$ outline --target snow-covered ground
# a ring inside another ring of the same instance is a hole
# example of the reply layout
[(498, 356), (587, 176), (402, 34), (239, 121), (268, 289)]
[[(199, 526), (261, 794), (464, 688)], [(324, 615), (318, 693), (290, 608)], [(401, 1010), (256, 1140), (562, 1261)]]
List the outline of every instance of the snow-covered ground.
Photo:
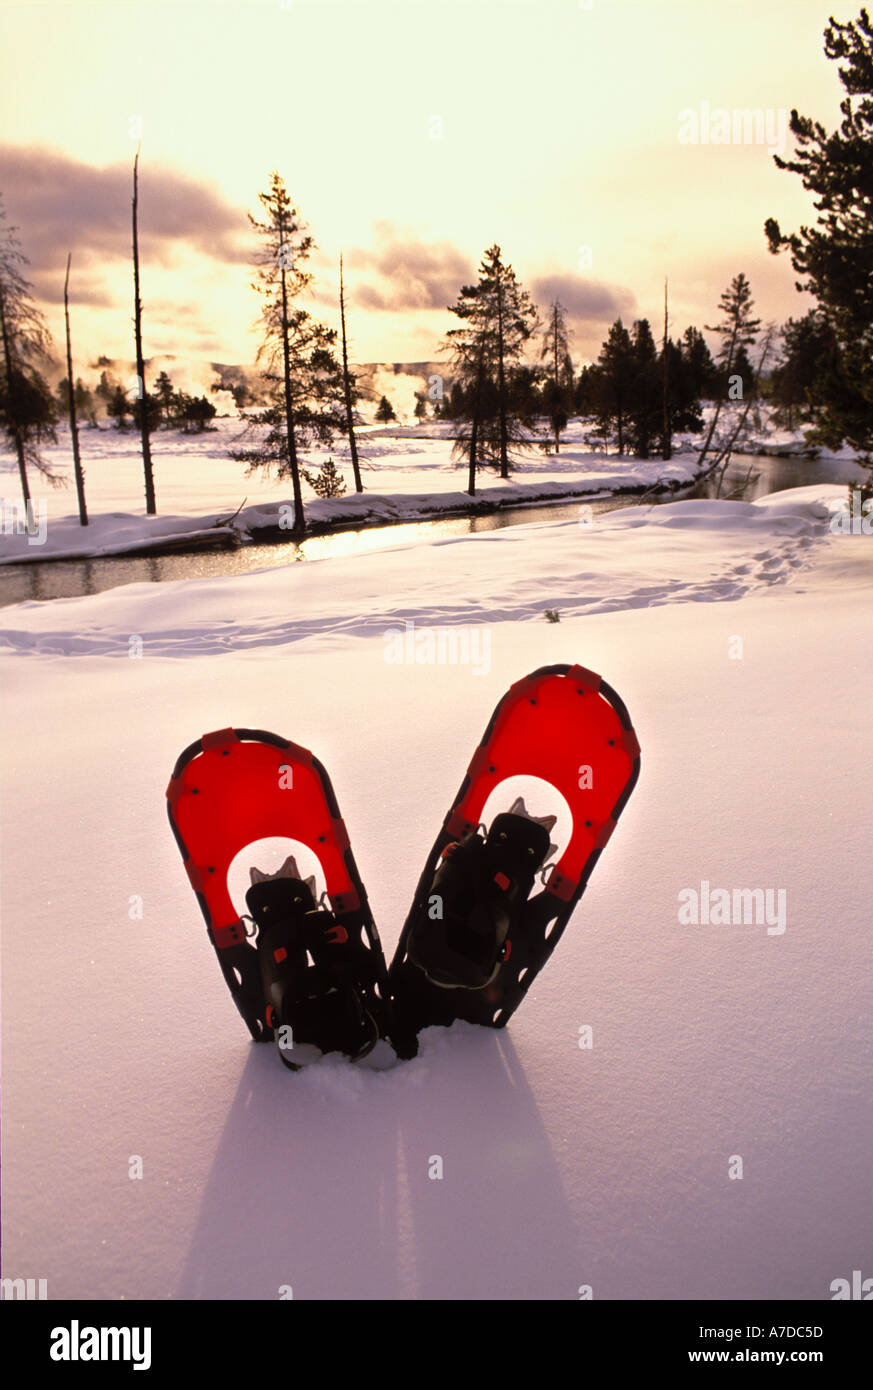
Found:
[[(587, 1286), (596, 1298), (829, 1299), (833, 1279), (873, 1273), (870, 1184), (873, 973), (870, 714), (873, 536), (834, 534), (827, 521), (846, 489), (815, 486), (749, 503), (689, 502), (612, 512), (589, 525), (543, 523), (220, 579), (121, 587), (90, 597), (21, 604), (0, 613), (3, 678), (3, 1276), (47, 1278), (49, 1298), (275, 1298), (290, 1284), (295, 1298), (577, 1299)], [(292, 1075), (269, 1048), (252, 1043), (223, 983), (165, 817), (163, 792), (178, 751), (204, 731), (229, 725), (270, 728), (313, 749), (329, 769), (389, 956), (428, 849), (496, 700), (519, 675), (548, 662), (578, 662), (601, 672), (626, 700), (643, 748), (641, 780), (557, 950), (506, 1031), (427, 1029), (418, 1059), (377, 1072), (332, 1057)], [(784, 932), (764, 924), (692, 925), (680, 919), (681, 895), (702, 886), (785, 890)], [(392, 633), (465, 630), (470, 661), (396, 663)], [(443, 1179), (429, 1178), (432, 1155), (443, 1157)]]
[[(16, 460), (9, 454), (0, 455), (0, 563), (131, 552), (186, 539), (192, 543), (234, 536), (226, 525), (216, 536), (216, 522), (233, 518), (236, 535), (244, 539), (258, 528), (294, 525), (291, 485), (260, 473), (248, 477), (244, 465), (229, 458), (228, 449), (240, 447), (241, 421), (227, 418), (205, 434), (157, 433), (152, 442), (158, 516), (146, 517), (139, 436), (109, 426), (81, 431), (89, 527), (79, 525), (68, 436), (62, 430), (58, 445), (44, 450), (46, 460), (69, 485), (52, 488), (35, 472), (31, 478), (34, 507), (30, 523), (18, 501), (19, 487)], [(422, 427), (364, 427), (359, 440), (364, 494), (355, 494), (349, 450), (341, 441), (333, 449), (307, 450), (305, 466), (315, 471), (325, 459), (332, 456), (346, 479), (347, 495), (337, 499), (320, 499), (303, 483), (308, 523), (353, 525), (412, 520), (447, 512), (474, 510), (466, 489), (467, 470), (452, 463), (449, 426), (433, 424)], [(666, 463), (659, 459), (642, 461), (594, 452), (583, 442), (581, 423), (573, 421), (559, 456), (534, 453), (504, 482), (492, 470), (480, 474), (478, 508), (597, 493), (624, 487), (648, 487), (660, 481), (689, 482), (697, 470), (697, 458), (689, 451)]]

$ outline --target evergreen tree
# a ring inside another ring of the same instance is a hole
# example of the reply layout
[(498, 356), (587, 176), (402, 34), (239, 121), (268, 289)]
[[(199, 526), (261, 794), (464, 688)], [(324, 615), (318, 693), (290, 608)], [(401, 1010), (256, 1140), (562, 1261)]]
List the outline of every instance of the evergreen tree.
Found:
[(133, 415), (133, 408), (122, 386), (117, 383), (112, 389), (106, 403), (106, 413), (109, 418), (116, 419), (117, 429), (124, 429), (127, 418)]
[(662, 371), (659, 366), (657, 350), (648, 320), (644, 319), (634, 323), (632, 337), (632, 357), (634, 370), (631, 379), (628, 406), (628, 441), (636, 457), (646, 459), (650, 457), (653, 441), (662, 430), (663, 409)]
[(486, 448), (497, 446), (501, 478), (508, 478), (510, 448), (527, 443), (526, 423), (511, 407), (508, 374), (519, 365), (524, 347), (536, 328), (537, 313), (527, 293), (519, 283), (511, 266), (503, 264), (501, 248), (495, 243), (486, 252), (480, 267), (480, 279), (477, 287), (480, 300), (485, 306), (486, 320), (490, 325), (490, 337), (493, 354), (492, 370), (496, 373), (496, 438), (484, 441)]
[(546, 366), (547, 375), (542, 394), (544, 408), (549, 420), (554, 438), (555, 454), (559, 453), (561, 431), (565, 429), (573, 406), (573, 372), (569, 344), (569, 332), (566, 322), (566, 312), (559, 300), (555, 299), (551, 304), (543, 336), (540, 357)]
[(818, 383), (835, 368), (838, 351), (834, 330), (820, 310), (814, 309), (799, 319), (789, 319), (782, 331), (782, 360), (772, 373), (771, 384), (771, 399), (777, 408), (777, 419), (791, 430), (795, 429), (795, 421), (807, 420), (812, 409)]
[(574, 389), (573, 402), (574, 413), (583, 417), (588, 417), (594, 414), (596, 407), (596, 386), (597, 368), (592, 364), (586, 364), (581, 370)]
[(454, 378), (449, 397), (451, 419), (455, 422), (453, 458), (466, 456), (468, 469), (468, 494), (475, 495), (477, 469), (479, 462), (480, 437), (487, 396), (490, 409), (492, 393), (487, 392), (489, 357), (492, 353), (491, 334), (484, 297), (480, 297), (478, 284), (461, 287), (458, 299), (449, 309), (460, 321), (460, 326), (449, 330), (441, 349), (451, 354)]
[(317, 473), (302, 468), (302, 476), (320, 498), (329, 498), (342, 496), (346, 491), (345, 481), (337, 469), (332, 459), (328, 458)]
[(723, 317), (717, 325), (705, 325), (708, 331), (716, 333), (721, 338), (721, 345), (716, 356), (716, 362), (721, 371), (721, 391), (727, 390), (729, 378), (736, 373), (738, 352), (754, 344), (761, 326), (761, 321), (753, 316), (753, 303), (750, 284), (741, 271), (722, 294), (719, 302)]
[(297, 302), (313, 281), (305, 265), (316, 244), (298, 210), (294, 207), (280, 176), (273, 171), (268, 191), (257, 195), (266, 215), (262, 222), (251, 216), (250, 222), (263, 240), (255, 286), (264, 301), (260, 320), (265, 334), (257, 359), (265, 365), (261, 375), (268, 387), (269, 405), (255, 417), (247, 417), (250, 426), (267, 425), (267, 434), (255, 446), (232, 452), (232, 457), (247, 463), (250, 472), (258, 468), (274, 468), (280, 478), (291, 478), (294, 501), (294, 532), (303, 533), (305, 526), (297, 446), (308, 443), (330, 443), (335, 433), (342, 430), (343, 384), (341, 367), (334, 354), (337, 332), (325, 327)]
[(689, 371), (689, 383), (695, 395), (701, 399), (710, 398), (717, 388), (717, 374), (716, 367), (703, 334), (692, 325), (685, 330), (680, 347), (680, 351)]
[(447, 407), (444, 402), (444, 413), (447, 419), (456, 420), (461, 418), (465, 409), (466, 395), (464, 385), (459, 381), (454, 381), (448, 394)]
[(393, 407), (384, 395), (380, 399), (375, 415), (375, 418), (381, 423), (386, 424), (397, 418)]
[(182, 417), (184, 421), (185, 433), (189, 432), (189, 427), (193, 426), (195, 432), (201, 432), (206, 428), (209, 421), (216, 416), (216, 406), (204, 396), (194, 397), (182, 394), (181, 399)]
[(49, 360), (50, 339), (45, 320), (33, 303), (32, 286), (24, 277), (21, 268), (29, 263), (21, 251), (16, 228), (5, 226), (5, 210), (0, 201), (0, 428), (16, 452), (23, 497), (26, 506), (31, 501), (28, 468), (32, 467), (53, 484), (61, 481), (42, 456), (41, 447), (46, 442), (56, 442), (55, 425), (58, 413), (50, 390), (35, 363)]
[[(77, 377), (74, 392), (75, 409), (78, 417), (83, 417), (91, 424), (95, 424), (95, 412), (94, 396), (92, 392), (84, 383), (81, 377)], [(60, 410), (65, 414), (69, 414), (69, 382), (67, 377), (63, 377), (58, 382), (55, 393)]]
[(143, 393), (136, 396), (130, 405), (130, 411), (134, 425), (139, 430), (142, 438), (145, 423), (145, 431), (149, 437), (159, 427), (161, 416), (160, 404), (154, 395), (150, 393)]
[(841, 23), (832, 18), (824, 32), (826, 57), (844, 64), (837, 69), (846, 94), (839, 105), (843, 118), (838, 129), (829, 134), (821, 124), (792, 110), (790, 128), (798, 146), (793, 161), (774, 156), (777, 167), (800, 175), (804, 188), (814, 193), (818, 224), (784, 236), (774, 218), (764, 223), (770, 251), (789, 250), (794, 271), (801, 277), (796, 287), (814, 294), (822, 319), (832, 333), (833, 345), (815, 380), (808, 384), (808, 400), (814, 411), (814, 441), (836, 448), (845, 441), (858, 450), (873, 473), (873, 26), (866, 6), (856, 21)]
[[(109, 412), (108, 404), (114, 397), (119, 385), (117, 381), (111, 374), (108, 367), (104, 367), (94, 393), (97, 398), (102, 402), (108, 416)], [(108, 359), (102, 358), (98, 360), (97, 366), (109, 361)]]
[(169, 428), (173, 420), (174, 408), (177, 403), (175, 388), (167, 372), (162, 370), (155, 381), (154, 394), (158, 402), (159, 409), (165, 428)]
[(503, 262), (501, 248), (494, 243), (484, 254), (476, 284), (462, 287), (458, 300), (449, 310), (461, 320), (460, 327), (448, 331), (443, 349), (451, 352), (455, 373), (465, 389), (460, 414), (453, 415), (459, 424), (455, 434), (454, 454), (469, 457), (471, 492), (475, 485), (475, 469), (479, 463), (499, 467), (501, 477), (508, 477), (511, 457), (521, 448), (529, 447), (532, 421), (528, 413), (530, 379), (522, 372), (522, 350), (536, 328), (536, 310), (511, 267)]
[(611, 327), (597, 362), (589, 375), (592, 391), (594, 411), (599, 427), (607, 436), (615, 430), (619, 455), (624, 453), (634, 379), (637, 373), (638, 365), (631, 337), (619, 318)]
[[(716, 405), (699, 459), (700, 466), (708, 453), (723, 405), (730, 394), (732, 399), (737, 399), (732, 388), (736, 383), (730, 379), (739, 377), (745, 389), (745, 381), (741, 372), (737, 372), (738, 354), (755, 342), (761, 325), (753, 314), (753, 303), (750, 286), (744, 274), (740, 272), (722, 294), (719, 306), (724, 316), (717, 325), (705, 325), (708, 331), (716, 333), (722, 341), (716, 357), (717, 369)], [(741, 357), (738, 365), (746, 367)]]
[[(698, 369), (687, 359), (680, 346), (668, 339), (666, 346), (667, 362), (667, 413), (666, 426), (662, 423), (660, 440), (662, 457), (669, 458), (672, 454), (672, 437), (675, 432), (697, 433), (703, 428)], [(666, 449), (663, 434), (665, 427), (667, 432)]]
[(728, 399), (748, 399), (750, 393), (754, 393), (757, 388), (757, 374), (745, 346), (741, 344), (737, 349), (732, 369), (733, 387), (729, 381), (725, 381), (724, 389), (728, 394)]

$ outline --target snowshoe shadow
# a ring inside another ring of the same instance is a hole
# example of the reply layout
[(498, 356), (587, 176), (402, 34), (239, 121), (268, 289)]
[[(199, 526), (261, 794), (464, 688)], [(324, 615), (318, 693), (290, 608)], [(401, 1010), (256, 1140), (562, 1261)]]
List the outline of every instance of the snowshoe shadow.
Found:
[(419, 1034), (419, 1055), (414, 1064), (421, 1070), (422, 1082), (399, 1116), (399, 1150), (405, 1157), (413, 1246), (410, 1254), (418, 1299), (576, 1299), (586, 1270), (585, 1253), (540, 1114), (509, 1031), (489, 1029), (458, 1020), (448, 1028), (432, 1027)]
[(575, 1298), (586, 1266), (547, 1136), (509, 1035), (460, 1022), (448, 1029), (432, 1028), (422, 1032), (420, 1057), (382, 1072), (356, 1067), (335, 1054), (291, 1076), (277, 1064), (275, 1049), (253, 1045), (218, 1146), (175, 1297), (183, 1299), (280, 1299), (292, 1289), (294, 1299), (398, 1299)]

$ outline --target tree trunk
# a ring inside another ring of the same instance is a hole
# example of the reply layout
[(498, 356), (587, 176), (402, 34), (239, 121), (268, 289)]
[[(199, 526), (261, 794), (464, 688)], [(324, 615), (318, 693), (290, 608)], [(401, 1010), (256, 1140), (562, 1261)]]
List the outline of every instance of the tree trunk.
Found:
[[(156, 506), (149, 432), (148, 403), (145, 386), (144, 365), (141, 328), (141, 307), (139, 270), (137, 218), (138, 196), (137, 176), (139, 149), (134, 164), (132, 215), (134, 274), (135, 290), (135, 330), (136, 362), (141, 419), (140, 424), (145, 485), (146, 515), (156, 515)], [(71, 395), (74, 385), (70, 382)]]
[(471, 497), (476, 495), (476, 455), (479, 415), (478, 417), (478, 403), (474, 408), (474, 413), (471, 431), (468, 473), (468, 493)]
[(508, 446), (504, 359), (502, 283), (498, 269), (497, 288), (498, 312), (498, 382), (500, 449), (500, 476), (504, 479), (508, 478)]
[(668, 283), (665, 277), (664, 308), (663, 370), (663, 424), (662, 457), (665, 461), (670, 460), (672, 456), (672, 442), (669, 413), (668, 370)]
[(294, 522), (294, 532), (301, 534), (305, 533), (305, 515), (303, 505), (296, 448), (292, 403), (291, 384), (288, 312), (286, 280), (284, 258), (280, 257), (282, 316), (282, 334), (284, 373), (284, 390), (288, 455), (291, 471), (295, 513)]
[[(721, 398), (717, 403), (704, 446), (698, 458), (699, 469), (707, 455), (723, 402)], [(733, 361), (733, 354), (739, 327), (738, 317), (735, 322), (731, 338), (725, 370), (725, 380), (729, 378)]]
[(84, 476), (80, 454), (74, 389), (68, 293), (71, 258), (71, 253), (68, 253), (64, 292), (64, 302), (66, 333), (66, 345), (69, 394), (69, 414), (80, 525), (88, 526), (88, 520), (84, 488)]
[(481, 389), (484, 377), (484, 344), (480, 349), (476, 380), (470, 447), (468, 482), (468, 493), (471, 497), (475, 495), (476, 455), (480, 414)]
[[(17, 455), (23, 497), (29, 520), (31, 501), (23, 436), (16, 420), (11, 427)], [(7, 390), (11, 390), (11, 381), (14, 368), (3, 298), (2, 282), (0, 284), (0, 332), (2, 336), (7, 386)]]
[(559, 452), (559, 427), (557, 421), (557, 412), (559, 408), (559, 379), (558, 356), (558, 343), (557, 304), (553, 307), (554, 355), (554, 378), (556, 410), (556, 418), (554, 424), (555, 446), (555, 450), (556, 456)]
[(363, 489), (360, 473), (355, 434), (354, 430), (350, 380), (348, 366), (346, 328), (344, 306), (344, 294), (342, 264), (342, 254), (340, 260), (340, 298), (342, 342), (343, 377), (348, 432), (356, 492), (361, 493)]

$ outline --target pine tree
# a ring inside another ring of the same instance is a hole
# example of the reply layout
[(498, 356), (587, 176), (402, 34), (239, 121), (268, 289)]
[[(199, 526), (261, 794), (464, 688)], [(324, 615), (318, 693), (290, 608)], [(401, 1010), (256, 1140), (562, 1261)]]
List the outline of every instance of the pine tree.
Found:
[(154, 394), (158, 402), (165, 428), (169, 428), (172, 421), (174, 408), (177, 399), (174, 386), (167, 372), (162, 370), (155, 381)]
[(450, 352), (454, 378), (449, 396), (450, 418), (455, 422), (453, 458), (467, 457), (469, 496), (475, 496), (480, 429), (485, 407), (485, 391), (488, 361), (491, 350), (491, 336), (484, 300), (480, 298), (478, 286), (462, 286), (455, 305), (448, 308), (461, 322), (461, 326), (449, 330), (440, 350)]
[(524, 405), (528, 398), (523, 388), (522, 353), (537, 324), (537, 312), (511, 267), (503, 262), (501, 249), (496, 243), (485, 251), (476, 285), (462, 287), (457, 303), (449, 308), (461, 321), (461, 327), (448, 331), (444, 348), (452, 353), (453, 366), (466, 390), (466, 411), (458, 419), (454, 450), (455, 455), (469, 455), (472, 487), (477, 463), (498, 466), (502, 478), (508, 478), (511, 456), (530, 445), (531, 423)]
[(491, 324), (496, 373), (497, 397), (497, 443), (499, 450), (500, 477), (509, 478), (509, 448), (526, 442), (527, 430), (518, 428), (523, 422), (512, 412), (507, 378), (510, 370), (519, 364), (524, 347), (536, 328), (537, 313), (526, 292), (518, 282), (512, 267), (503, 263), (501, 248), (495, 243), (486, 252), (480, 267), (479, 293), (486, 305)]
[(774, 156), (777, 167), (798, 174), (815, 197), (818, 224), (784, 236), (774, 218), (764, 224), (771, 253), (788, 249), (795, 272), (800, 276), (796, 289), (811, 292), (833, 337), (833, 350), (808, 389), (816, 426), (813, 440), (835, 448), (845, 441), (857, 450), (873, 473), (873, 24), (866, 6), (856, 21), (841, 23), (832, 18), (824, 32), (826, 58), (843, 63), (837, 70), (846, 94), (839, 105), (843, 118), (838, 129), (828, 134), (822, 124), (792, 110), (790, 128), (798, 146), (793, 161)]
[[(729, 395), (736, 400), (733, 390), (735, 383), (731, 378), (739, 378), (745, 387), (745, 378), (737, 369), (739, 352), (754, 344), (761, 326), (760, 321), (753, 316), (753, 302), (749, 282), (741, 271), (722, 294), (719, 305), (724, 316), (717, 325), (705, 325), (708, 331), (716, 333), (722, 341), (716, 357), (717, 369), (717, 398), (708, 433), (699, 458), (700, 466), (708, 454), (722, 407)], [(738, 364), (744, 369), (749, 359), (745, 353), (745, 364), (741, 357)]]
[(789, 319), (782, 330), (782, 360), (772, 373), (771, 386), (771, 399), (777, 408), (779, 422), (794, 430), (796, 418), (802, 421), (809, 418), (819, 382), (837, 367), (838, 350), (834, 331), (820, 310), (814, 309), (798, 319)]
[[(680, 346), (668, 338), (666, 346), (667, 362), (666, 376), (667, 380), (666, 421), (661, 427), (661, 457), (667, 459), (672, 456), (672, 435), (679, 432), (698, 433), (703, 429), (703, 417), (701, 411), (701, 395), (698, 385), (697, 372), (682, 352)], [(664, 435), (666, 429), (666, 445)]]
[(685, 330), (680, 347), (683, 358), (688, 366), (692, 388), (696, 396), (702, 399), (709, 398), (716, 388), (716, 367), (703, 334), (692, 325)]
[[(733, 395), (728, 397), (746, 400), (750, 394), (756, 390), (757, 380), (756, 370), (752, 363), (745, 345), (740, 345), (736, 352), (731, 375), (734, 379), (733, 388)], [(726, 383), (726, 389), (730, 392), (731, 388), (729, 383)]]
[(208, 422), (216, 416), (216, 406), (204, 396), (194, 397), (180, 393), (182, 416), (184, 423), (185, 433), (189, 432), (189, 426), (193, 426), (196, 432), (203, 432), (206, 428)]
[(662, 371), (659, 367), (657, 350), (648, 320), (644, 319), (634, 322), (632, 337), (632, 355), (633, 365), (628, 404), (628, 441), (636, 457), (646, 459), (650, 457), (653, 441), (663, 427), (663, 398)]
[(761, 326), (761, 321), (753, 316), (753, 304), (750, 285), (744, 274), (740, 272), (733, 279), (730, 285), (721, 295), (720, 302), (723, 318), (717, 325), (705, 325), (708, 331), (716, 333), (721, 339), (721, 345), (716, 357), (717, 365), (722, 369), (723, 387), (727, 385), (728, 378), (734, 374), (738, 353), (741, 348), (748, 348), (754, 344)]
[[(77, 377), (75, 385), (75, 407), (78, 418), (84, 417), (92, 426), (95, 422), (95, 409), (92, 391), (85, 385), (81, 377)], [(69, 381), (67, 377), (63, 377), (59, 381), (56, 388), (56, 396), (60, 410), (65, 414), (69, 414)]]
[(122, 386), (116, 383), (106, 401), (106, 412), (107, 416), (116, 420), (118, 429), (125, 429), (126, 418), (133, 415), (133, 408)]
[(375, 413), (375, 418), (381, 423), (386, 424), (397, 418), (393, 407), (384, 395), (382, 395)]
[(333, 460), (329, 458), (322, 465), (317, 474), (304, 468), (301, 470), (303, 478), (313, 489), (319, 498), (330, 498), (342, 496), (346, 491), (345, 481), (337, 469)]
[(294, 207), (281, 177), (273, 171), (268, 191), (257, 195), (266, 215), (262, 222), (250, 215), (250, 222), (263, 240), (255, 287), (264, 300), (260, 320), (265, 335), (257, 359), (263, 363), (262, 377), (268, 387), (269, 405), (256, 416), (246, 417), (250, 428), (266, 424), (268, 434), (254, 446), (233, 452), (231, 456), (247, 463), (249, 472), (259, 468), (274, 468), (279, 478), (291, 478), (294, 502), (294, 531), (299, 534), (306, 530), (300, 480), (298, 446), (307, 443), (328, 443), (343, 427), (343, 371), (334, 354), (337, 332), (325, 327), (297, 302), (310, 286), (313, 278), (305, 266), (316, 244), (298, 210)]
[(607, 433), (615, 429), (619, 454), (624, 454), (633, 383), (638, 367), (631, 337), (619, 318), (612, 325), (597, 362), (589, 377), (593, 390), (594, 413), (602, 430)]
[[(118, 387), (118, 382), (104, 366), (94, 393), (97, 398), (102, 401), (108, 415), (108, 404), (113, 398)], [(100, 358), (96, 365), (100, 365), (109, 359)]]
[(569, 332), (566, 322), (566, 312), (559, 300), (555, 299), (551, 304), (543, 336), (540, 358), (546, 364), (547, 376), (543, 391), (543, 403), (554, 437), (555, 453), (559, 454), (561, 430), (565, 429), (573, 403), (573, 372), (569, 344)]
[(21, 268), (29, 263), (21, 251), (16, 228), (4, 226), (6, 213), (0, 201), (0, 427), (15, 449), (25, 507), (31, 503), (28, 468), (33, 467), (49, 482), (56, 484), (62, 482), (39, 452), (44, 442), (56, 442), (55, 426), (57, 414), (50, 390), (34, 363), (49, 359), (51, 341), (44, 318), (33, 303), (32, 286), (24, 277)]
[(583, 417), (589, 417), (594, 414), (596, 406), (596, 378), (597, 368), (592, 364), (585, 364), (581, 370), (574, 388), (573, 399), (573, 408), (575, 413)]

